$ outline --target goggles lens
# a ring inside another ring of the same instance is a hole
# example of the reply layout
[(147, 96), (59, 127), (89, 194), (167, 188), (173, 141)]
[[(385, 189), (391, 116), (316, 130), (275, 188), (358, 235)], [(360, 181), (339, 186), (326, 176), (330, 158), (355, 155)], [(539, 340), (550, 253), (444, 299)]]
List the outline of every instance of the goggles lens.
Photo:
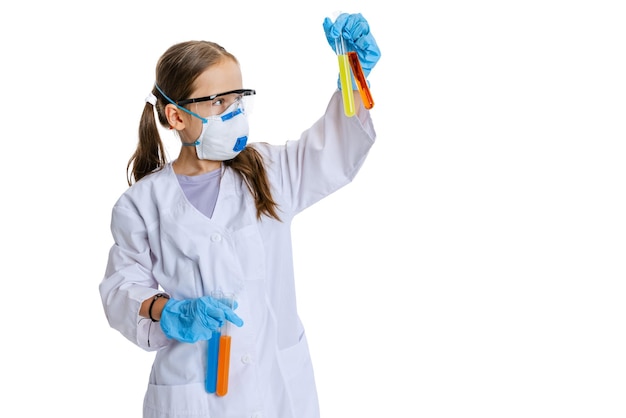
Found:
[(203, 117), (215, 116), (224, 113), (229, 107), (240, 107), (244, 113), (250, 113), (256, 92), (253, 90), (245, 90), (241, 89), (227, 92), (205, 97), (185, 100), (178, 102), (179, 105), (185, 105), (194, 112)]

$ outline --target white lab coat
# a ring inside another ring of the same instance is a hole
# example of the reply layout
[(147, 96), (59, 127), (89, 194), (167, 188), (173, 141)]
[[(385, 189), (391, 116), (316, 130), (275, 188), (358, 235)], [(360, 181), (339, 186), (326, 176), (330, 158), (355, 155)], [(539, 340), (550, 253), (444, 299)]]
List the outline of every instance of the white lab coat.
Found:
[[(134, 184), (117, 201), (112, 212), (111, 230), (114, 239), (100, 291), (105, 312), (110, 325), (134, 343), (148, 351), (157, 351), (144, 401), (144, 418), (202, 417), (219, 418), (318, 418), (319, 410), (313, 370), (304, 329), (297, 314), (290, 228), (293, 216), (351, 181), (362, 165), (375, 139), (375, 131), (368, 111), (361, 108), (356, 117), (348, 118), (343, 115), (341, 95), (335, 91), (324, 115), (296, 141), (289, 141), (282, 146), (252, 143), (265, 157), (273, 195), (279, 205), (280, 222), (264, 216), (257, 221), (254, 202), (241, 177), (228, 167), (224, 169), (218, 198), (212, 219), (207, 218), (187, 201), (170, 164)], [(238, 302), (237, 314), (245, 321), (243, 327), (230, 326), (232, 338), (229, 387), (227, 396), (219, 397), (204, 390), (207, 341), (190, 344), (166, 339), (158, 324), (139, 316), (140, 303), (158, 292), (158, 287), (176, 299), (196, 298), (217, 290), (234, 293)]]

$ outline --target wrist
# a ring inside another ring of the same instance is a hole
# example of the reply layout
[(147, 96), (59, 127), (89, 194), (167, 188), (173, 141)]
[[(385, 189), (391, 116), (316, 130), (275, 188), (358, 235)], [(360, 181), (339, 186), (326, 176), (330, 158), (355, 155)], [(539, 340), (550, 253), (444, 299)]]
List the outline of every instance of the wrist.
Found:
[(154, 322), (159, 322), (161, 318), (161, 314), (165, 305), (168, 301), (170, 297), (164, 293), (158, 293), (152, 297), (148, 310), (148, 317)]

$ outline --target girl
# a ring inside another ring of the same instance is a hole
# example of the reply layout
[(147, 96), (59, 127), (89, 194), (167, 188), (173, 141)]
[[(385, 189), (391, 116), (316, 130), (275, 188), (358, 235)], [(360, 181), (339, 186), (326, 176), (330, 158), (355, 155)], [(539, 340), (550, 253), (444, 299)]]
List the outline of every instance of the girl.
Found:
[[(370, 115), (355, 91), (356, 117), (345, 117), (340, 91), (333, 93), (324, 115), (298, 139), (279, 146), (262, 143), (248, 143), (247, 104), (256, 92), (243, 88), (241, 70), (236, 58), (215, 42), (189, 41), (171, 46), (157, 62), (155, 85), (149, 96), (140, 121), (138, 146), (128, 165), (130, 187), (113, 206), (111, 227), (114, 243), (110, 251), (106, 271), (99, 288), (109, 324), (138, 346), (156, 353), (144, 402), (144, 417), (229, 417), (318, 418), (319, 410), (313, 370), (304, 329), (297, 314), (290, 230), (293, 216), (351, 181), (359, 170), (376, 138)], [(350, 48), (357, 52), (366, 76), (381, 56), (366, 20), (359, 14), (341, 14), (333, 23), (327, 18), (323, 25), (330, 46), (341, 33)], [(227, 327), (231, 339), (228, 393), (214, 394), (209, 349)], [(174, 131), (181, 140), (180, 154), (173, 162), (167, 162), (154, 115), (161, 125)], [(226, 299), (218, 295), (233, 295), (234, 303)]]

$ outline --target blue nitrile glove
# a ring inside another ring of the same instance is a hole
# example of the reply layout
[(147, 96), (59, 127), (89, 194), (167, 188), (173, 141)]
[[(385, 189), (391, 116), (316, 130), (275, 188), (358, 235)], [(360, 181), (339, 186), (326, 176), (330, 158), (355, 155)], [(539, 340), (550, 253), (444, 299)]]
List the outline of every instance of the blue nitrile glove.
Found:
[(243, 322), (241, 318), (234, 313), (233, 309), (216, 299), (209, 296), (205, 296), (195, 299), (190, 299), (181, 301), (170, 299), (165, 305), (161, 314), (160, 325), (164, 333), (168, 338), (177, 340), (182, 342), (193, 343), (200, 340), (207, 340), (211, 338), (213, 333), (219, 329), (223, 324), (225, 319), (238, 326), (242, 326)]
[[(368, 77), (370, 73), (380, 58), (381, 53), (373, 36), (370, 32), (368, 21), (359, 13), (353, 14), (342, 13), (333, 22), (330, 18), (326, 17), (323, 23), (323, 26), (327, 40), (332, 49), (336, 54), (335, 40), (342, 34), (348, 51), (356, 51), (365, 76)], [(355, 85), (353, 80), (353, 86)]]

